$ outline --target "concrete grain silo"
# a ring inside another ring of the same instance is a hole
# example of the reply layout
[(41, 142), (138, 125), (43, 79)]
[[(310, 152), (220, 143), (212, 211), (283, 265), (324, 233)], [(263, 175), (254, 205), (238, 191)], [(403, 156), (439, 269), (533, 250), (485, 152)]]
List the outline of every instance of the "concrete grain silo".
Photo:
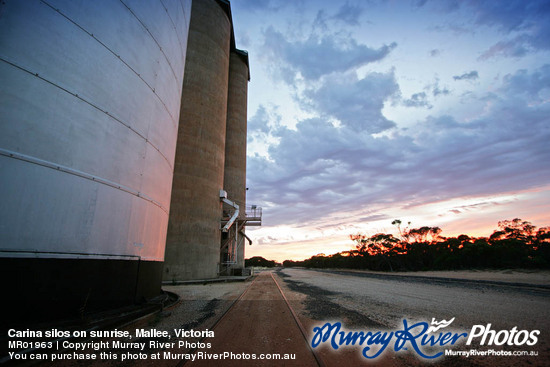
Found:
[(213, 278), (217, 277), (219, 269), (221, 232), (220, 227), (222, 205), (220, 201), (220, 191), (223, 187), (225, 150), (229, 63), (232, 29), (228, 2), (213, 0), (193, 1), (183, 88), (178, 136), (172, 192), (170, 218), (166, 246), (164, 281)]
[(230, 56), (227, 118), (226, 127), (225, 163), (224, 174), (224, 188), (230, 199), (239, 205), (240, 210), (238, 219), (233, 228), (222, 236), (221, 259), (222, 271), (226, 268), (226, 273), (230, 276), (229, 268), (244, 268), (245, 235), (244, 230), (246, 214), (246, 158), (247, 136), (247, 92), (249, 77), (249, 71), (248, 54), (242, 50), (233, 49)]
[[(191, 0), (108, 0), (94, 1), (46, 0), (8, 1), (0, 4), (0, 259), (3, 294), (15, 301), (6, 303), (27, 317), (52, 314), (54, 306), (64, 315), (134, 302), (159, 294), (163, 263), (171, 192), (191, 5)], [(222, 182), (227, 87), (227, 74), (216, 69), (214, 75), (221, 90), (205, 97), (220, 99), (219, 111), (207, 111), (224, 119), (207, 131), (188, 126), (180, 132), (188, 135), (191, 143), (211, 136), (213, 144), (189, 145), (197, 156), (180, 158), (176, 165), (202, 158), (204, 165), (198, 171), (208, 171), (212, 176), (201, 178), (200, 189), (191, 196), (200, 202), (210, 188), (218, 190)], [(214, 63), (219, 69), (227, 68), (229, 43), (229, 22), (223, 10), (213, 9), (219, 21), (204, 19), (204, 25), (216, 27), (217, 36), (200, 38), (206, 51), (201, 57), (205, 73), (196, 75), (196, 83), (202, 83)], [(217, 6), (216, 2), (199, 0), (192, 7)], [(216, 198), (211, 205), (197, 211), (214, 215)], [(204, 101), (187, 93), (189, 106)], [(218, 233), (205, 233), (197, 220), (196, 237)], [(181, 204), (192, 210), (198, 209), (193, 199)], [(195, 18), (211, 16), (199, 11)]]

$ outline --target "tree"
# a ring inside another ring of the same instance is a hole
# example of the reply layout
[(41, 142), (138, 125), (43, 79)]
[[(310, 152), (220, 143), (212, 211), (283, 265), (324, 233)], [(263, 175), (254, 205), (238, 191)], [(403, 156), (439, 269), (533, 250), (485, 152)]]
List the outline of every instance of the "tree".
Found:
[(419, 228), (409, 230), (407, 236), (414, 238), (415, 242), (420, 243), (427, 243), (425, 242), (433, 243), (437, 241), (442, 230), (438, 227), (423, 226)]
[(393, 269), (390, 258), (393, 255), (400, 253), (401, 246), (398, 246), (400, 243), (399, 239), (394, 237), (392, 234), (378, 233), (368, 238), (363, 235), (359, 235), (351, 236), (352, 240), (356, 241), (356, 248), (359, 253), (364, 256), (368, 255), (381, 257), (389, 265), (391, 272)]
[(401, 228), (402, 221), (399, 219), (394, 219), (391, 224), (396, 226), (398, 230), (401, 240), (408, 243), (409, 242), (408, 231), (411, 222), (408, 222), (407, 226), (403, 231)]
[(532, 243), (535, 239), (535, 231), (536, 227), (529, 222), (516, 218), (512, 220), (506, 220), (498, 222), (499, 231), (495, 231), (491, 236), (491, 239), (495, 240), (504, 239), (516, 239), (528, 243)]
[(290, 260), (286, 260), (284, 261), (283, 262), (283, 267), (291, 267), (298, 266), (298, 262)]
[(259, 256), (258, 256), (253, 257), (248, 259), (245, 259), (245, 266), (248, 267), (252, 266), (261, 267), (273, 267), (277, 266), (277, 263), (273, 260), (268, 260), (264, 258)]

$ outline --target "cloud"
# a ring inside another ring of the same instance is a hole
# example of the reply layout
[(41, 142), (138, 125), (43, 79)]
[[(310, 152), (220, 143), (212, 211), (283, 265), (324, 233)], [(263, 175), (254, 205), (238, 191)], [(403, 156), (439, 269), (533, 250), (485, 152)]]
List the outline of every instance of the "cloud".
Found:
[(527, 70), (523, 69), (518, 70), (517, 73), (505, 75), (503, 79), (504, 85), (500, 88), (500, 92), (512, 95), (516, 98), (522, 95), (528, 98), (528, 103), (535, 102), (542, 103), (547, 101), (548, 97), (543, 95), (543, 91), (550, 92), (550, 64), (546, 64), (531, 74)]
[[(381, 112), (384, 102), (399, 91), (393, 73), (371, 73), (361, 80), (353, 73), (333, 75), (325, 78), (318, 88), (306, 90), (302, 102), (319, 113), (321, 117), (302, 120), (292, 129), (280, 125), (270, 131), (278, 142), (269, 147), (267, 156), (256, 155), (248, 158), (249, 176), (249, 186), (253, 187), (257, 201), (269, 203), (272, 225), (280, 224), (288, 220), (306, 222), (310, 221), (312, 210), (329, 214), (336, 208), (351, 208), (359, 197), (369, 194), (367, 181), (372, 178), (360, 175), (368, 167), (382, 172), (388, 169), (387, 162), (399, 161), (400, 151), (394, 152), (385, 148), (382, 139), (375, 138), (371, 135), (394, 127), (394, 123), (384, 118)], [(266, 122), (266, 112), (264, 108), (257, 111), (253, 118)], [(340, 121), (339, 127), (332, 123), (333, 118)], [(264, 128), (267, 123), (257, 123)]]
[(241, 49), (250, 47), (252, 45), (252, 41), (249, 34), (245, 31), (239, 34), (239, 38), (237, 41), (237, 43)]
[(480, 55), (478, 59), (483, 61), (501, 55), (507, 57), (522, 57), (526, 55), (530, 50), (528, 39), (528, 36), (523, 35), (517, 37), (512, 40), (506, 41), (501, 41), (497, 43), (492, 46), (487, 50)]
[(313, 23), (313, 29), (319, 29), (324, 30), (322, 31), (328, 30), (328, 25), (327, 23), (329, 18), (324, 10), (319, 10), (315, 19)]
[(285, 0), (240, 0), (230, 4), (234, 7), (240, 7), (241, 9), (245, 9), (249, 11), (256, 12), (267, 12), (278, 11), (285, 6), (292, 3)]
[(344, 126), (354, 131), (359, 132), (363, 131), (372, 134), (379, 133), (395, 127), (395, 123), (385, 118), (381, 111), (385, 102), (400, 91), (393, 73), (371, 73), (362, 79), (358, 79), (354, 72), (347, 74), (337, 74), (329, 76), (322, 82), (321, 86), (315, 89), (308, 89), (304, 92), (305, 98), (303, 102), (307, 103), (311, 109), (324, 116), (336, 118)]
[(411, 98), (407, 99), (402, 102), (406, 107), (425, 107), (429, 109), (431, 109), (433, 106), (428, 102), (427, 98), (427, 94), (424, 92), (420, 92), (412, 95)]
[(278, 110), (279, 106), (269, 105), (259, 105), (254, 115), (248, 119), (247, 138), (247, 150), (257, 155), (268, 156), (268, 152), (267, 150), (270, 145), (278, 142), (277, 138), (273, 135), (280, 127), (281, 117)]
[[(304, 225), (321, 221), (333, 213), (354, 212), (362, 208), (369, 209), (368, 215), (393, 215), (384, 211), (396, 206), (407, 207), (455, 198), (489, 195), (543, 186), (550, 181), (550, 173), (546, 166), (550, 158), (550, 105), (547, 101), (550, 90), (550, 66), (546, 65), (532, 72), (521, 70), (503, 77), (500, 86), (480, 99), (487, 104), (482, 114), (465, 122), (450, 115), (429, 116), (406, 131), (368, 124), (355, 116), (376, 116), (383, 119), (382, 108), (383, 102), (397, 93), (393, 74), (370, 74), (361, 79), (347, 75), (327, 78), (318, 89), (309, 91), (307, 98), (310, 105), (319, 111), (319, 116), (302, 120), (293, 129), (280, 126), (271, 130), (277, 141), (269, 146), (269, 156), (251, 156), (248, 160), (250, 186), (254, 188), (253, 201), (267, 205), (265, 213), (271, 225), (298, 223)], [(392, 133), (379, 137), (372, 136), (380, 130)], [(332, 122), (336, 117), (340, 124)], [(371, 98), (377, 99), (373, 104)]]
[(422, 7), (426, 4), (428, 0), (412, 0), (412, 3), (413, 7)]
[(544, 21), (545, 15), (549, 15), (550, 9), (546, 0), (524, 1), (526, 0), (509, 0), (505, 2), (483, 1), (468, 1), (467, 6), (475, 10), (475, 24), (480, 25), (494, 26), (506, 33), (530, 29), (533, 21)]
[(351, 5), (347, 2), (341, 6), (336, 14), (334, 18), (343, 22), (349, 25), (359, 25), (359, 18), (363, 12), (363, 8), (359, 6), (355, 5)]
[[(445, 13), (448, 13), (453, 12), (459, 9), (461, 4), (459, 0), (441, 0), (433, 1), (433, 0), (429, 2), (434, 5), (437, 11)], [(413, 1), (413, 6), (420, 7), (422, 7), (426, 5), (429, 1), (427, 0), (415, 0), (417, 1)]]
[[(495, 57), (512, 57), (519, 58), (533, 52), (550, 50), (550, 7), (547, 0), (528, 0), (487, 1), (467, 0), (463, 1), (451, 0), (417, 1), (416, 5), (420, 7), (425, 6), (428, 2), (437, 10), (445, 13), (462, 12), (473, 15), (471, 22), (477, 28), (484, 26), (494, 28), (508, 38), (496, 42), (479, 56), (479, 60), (483, 61)], [(471, 32), (471, 27), (466, 28), (461, 24), (453, 24), (433, 28), (437, 29), (451, 29), (458, 33)]]
[(452, 92), (446, 87), (441, 87), (439, 83), (440, 83), (440, 81), (438, 77), (436, 77), (434, 83), (426, 86), (424, 89), (427, 91), (431, 91), (432, 95), (435, 97), (437, 97), (441, 95), (448, 95)]
[(472, 71), (463, 74), (459, 76), (453, 76), (454, 81), (459, 80), (475, 80), (479, 78), (478, 72), (476, 71)]
[(550, 50), (550, 27), (546, 19), (545, 23), (535, 25), (521, 34), (508, 40), (499, 41), (480, 55), (478, 59), (483, 61), (495, 57), (501, 56), (519, 58), (525, 56), (530, 53), (540, 51), (546, 51)]
[(383, 143), (367, 134), (358, 134), (346, 128), (338, 128), (324, 119), (309, 119), (302, 121), (296, 126), (296, 130), (283, 128), (278, 133), (280, 143), (269, 148), (269, 158), (256, 156), (248, 158), (250, 184), (254, 189), (260, 202), (270, 202), (271, 221), (274, 225), (288, 222), (309, 222), (344, 208), (353, 208), (360, 202), (368, 202), (372, 192), (377, 176), (388, 170), (387, 163), (398, 159), (401, 153), (386, 150)]
[[(545, 103), (550, 87), (550, 66), (546, 65), (531, 73), (521, 70), (504, 77), (502, 84), (495, 92), (484, 96), (486, 107), (483, 114), (467, 123), (457, 121), (450, 116), (430, 117), (414, 130), (415, 142), (430, 141), (430, 146), (422, 149), (423, 162), (432, 162), (433, 166), (431, 170), (440, 182), (441, 192), (458, 192), (464, 194), (482, 194), (515, 190), (525, 187), (534, 187), (549, 181), (550, 175), (544, 172), (544, 164), (550, 157), (550, 148), (544, 142), (550, 138), (550, 104)], [(444, 165), (445, 160), (449, 165)]]
[(535, 24), (532, 29), (532, 34), (528, 41), (533, 48), (537, 50), (543, 50), (547, 51), (550, 50), (550, 22), (548, 22), (548, 18), (550, 15), (548, 9), (547, 9), (544, 20), (541, 21)]
[(469, 1), (467, 4), (475, 14), (475, 24), (495, 27), (506, 35), (517, 34), (510, 39), (497, 42), (481, 55), (479, 59), (484, 60), (494, 57), (500, 56), (509, 57), (521, 57), (531, 52), (535, 52), (541, 50), (550, 50), (550, 25), (548, 20), (550, 16), (550, 7), (547, 0), (526, 1), (522, 0), (512, 0), (504, 2), (482, 1)]
[(359, 21), (364, 9), (357, 5), (353, 5), (348, 2), (344, 3), (346, 4), (341, 5), (337, 12), (332, 15), (328, 14), (325, 10), (322, 9), (318, 11), (315, 19), (313, 23), (313, 29), (319, 29), (325, 31), (329, 30), (329, 23), (341, 23), (348, 26), (356, 26), (360, 25), (360, 21)]
[(303, 41), (290, 42), (284, 35), (270, 26), (264, 33), (265, 41), (264, 48), (276, 60), (275, 64), (282, 63), (280, 67), (284, 70), (285, 80), (292, 80), (298, 73), (307, 80), (316, 80), (324, 75), (356, 69), (366, 64), (381, 60), (387, 56), (396, 46), (395, 42), (376, 49), (360, 44), (352, 37), (344, 37), (333, 35), (326, 35), (320, 38), (313, 34)]
[(270, 117), (266, 108), (264, 105), (260, 105), (257, 110), (254, 116), (251, 117), (248, 121), (248, 134), (263, 133), (269, 133), (270, 129), (269, 125)]
[(445, 87), (442, 89), (437, 85), (435, 85), (432, 90), (432, 93), (434, 97), (436, 97), (440, 95), (446, 95), (450, 94), (450, 91), (446, 88)]

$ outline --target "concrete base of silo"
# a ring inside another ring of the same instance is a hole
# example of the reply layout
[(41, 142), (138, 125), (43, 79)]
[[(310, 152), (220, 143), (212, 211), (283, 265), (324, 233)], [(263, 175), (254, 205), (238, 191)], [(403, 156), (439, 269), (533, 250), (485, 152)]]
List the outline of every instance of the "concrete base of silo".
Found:
[(218, 277), (219, 267), (219, 251), (218, 247), (210, 246), (202, 246), (199, 244), (194, 245), (187, 238), (175, 243), (169, 247), (167, 245), (167, 258), (179, 260), (168, 263), (165, 263), (162, 278), (165, 283), (175, 282), (185, 280), (210, 279)]
[(9, 323), (10, 327), (44, 321), (83, 319), (89, 314), (142, 303), (161, 294), (162, 262), (148, 261), (42, 258), (0, 258), (2, 297), (4, 301), (4, 314), (8, 315), (2, 323)]

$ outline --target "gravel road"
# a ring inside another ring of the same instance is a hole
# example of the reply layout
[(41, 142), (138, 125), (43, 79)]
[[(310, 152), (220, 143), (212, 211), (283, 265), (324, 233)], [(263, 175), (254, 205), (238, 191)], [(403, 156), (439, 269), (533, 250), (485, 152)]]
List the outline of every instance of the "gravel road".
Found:
[[(284, 286), (285, 293), (299, 313), (303, 323), (312, 329), (314, 325), (323, 325), (322, 321), (341, 321), (350, 330), (374, 330), (403, 328), (403, 320), (431, 322), (432, 318), (443, 320), (455, 319), (450, 329), (470, 332), (473, 325), (485, 325), (490, 323), (492, 331), (509, 330), (516, 326), (518, 330), (540, 330), (539, 341), (534, 347), (523, 347), (518, 350), (538, 350), (539, 356), (530, 360), (522, 357), (501, 357), (497, 360), (485, 358), (451, 359), (454, 365), (550, 365), (550, 344), (549, 340), (550, 324), (550, 290), (538, 287), (523, 287), (467, 282), (446, 281), (441, 279), (416, 279), (381, 277), (369, 277), (358, 274), (342, 274), (301, 269), (286, 268), (277, 272)], [(461, 349), (466, 350), (472, 348), (464, 345)]]

